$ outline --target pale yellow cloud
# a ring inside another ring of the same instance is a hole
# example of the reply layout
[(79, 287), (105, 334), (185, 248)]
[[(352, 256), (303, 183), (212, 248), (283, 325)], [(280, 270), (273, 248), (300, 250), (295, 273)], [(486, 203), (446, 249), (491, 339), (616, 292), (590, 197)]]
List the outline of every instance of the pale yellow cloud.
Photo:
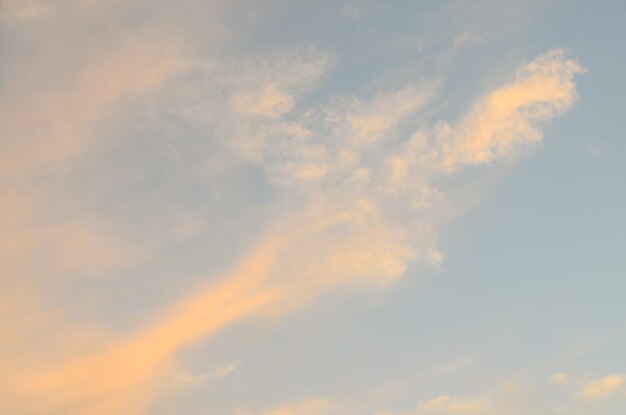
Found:
[(172, 371), (172, 354), (181, 346), (193, 342), (238, 319), (250, 316), (269, 304), (273, 304), (280, 299), (280, 293), (261, 284), (270, 271), (283, 242), (274, 240), (265, 243), (247, 257), (230, 276), (225, 277), (223, 281), (181, 301), (152, 325), (138, 330), (128, 337), (103, 343), (101, 350), (67, 357), (65, 361), (49, 362), (45, 365), (23, 367), (19, 372), (13, 374), (6, 396), (12, 396), (5, 404), (8, 409), (26, 414), (38, 414), (45, 408), (60, 415), (128, 413), (141, 413), (159, 386), (163, 384), (164, 376)]
[(236, 93), (232, 98), (232, 106), (239, 112), (248, 116), (254, 116), (259, 115), (271, 118), (275, 118), (281, 115), (288, 113), (293, 107), (295, 103), (294, 98), (290, 95), (279, 90), (274, 85), (268, 85), (257, 91), (241, 91)]
[(0, 20), (10, 25), (31, 24), (43, 24), (56, 19), (69, 11), (73, 12), (100, 3), (107, 2), (102, 0), (3, 0), (0, 6)]
[[(124, 39), (91, 59), (78, 70), (72, 68), (66, 71), (77, 74), (61, 89), (48, 81), (48, 74), (38, 71), (63, 72), (64, 68), (51, 62), (39, 62), (40, 68), (36, 68), (22, 79), (17, 79), (8, 91), (3, 94), (0, 100), (0, 134), (2, 141), (8, 144), (0, 159), (0, 171), (4, 174), (32, 174), (34, 170), (41, 169), (51, 162), (64, 161), (81, 153), (91, 142), (96, 124), (108, 114), (120, 100), (144, 94), (158, 87), (168, 78), (183, 70), (187, 62), (181, 49), (173, 42), (163, 39), (134, 35)], [(22, 107), (28, 103), (29, 110), (24, 112)], [(32, 86), (33, 78), (41, 84)], [(62, 60), (58, 55), (49, 59)]]
[(105, 275), (107, 271), (132, 264), (141, 261), (143, 253), (128, 242), (108, 235), (103, 226), (95, 223), (71, 223), (65, 226), (52, 226), (40, 235), (43, 252), (39, 252), (39, 260), (49, 263), (49, 271), (58, 275), (72, 275), (79, 274), (98, 277)]
[(328, 400), (320, 399), (311, 399), (274, 409), (257, 411), (245, 409), (236, 409), (233, 413), (233, 415), (333, 415), (338, 413), (338, 405)]
[(514, 81), (493, 91), (478, 101), (456, 129), (446, 132), (443, 139), (450, 141), (444, 145), (442, 164), (444, 168), (450, 169), (463, 164), (478, 164), (488, 162), (511, 153), (523, 145), (540, 141), (543, 135), (536, 122), (552, 118), (562, 113), (574, 104), (576, 97), (576, 86), (573, 80), (574, 76), (585, 71), (582, 66), (573, 60), (566, 59), (563, 50), (550, 50), (517, 70)]
[[(310, 132), (300, 123), (285, 121), (286, 116), (291, 115), (298, 99), (304, 94), (315, 88), (334, 64), (334, 54), (311, 47), (278, 50), (267, 54), (252, 57), (208, 56), (198, 59), (190, 70), (192, 83), (181, 82), (172, 93), (172, 106), (178, 114), (197, 124), (209, 126), (224, 143), (228, 147), (245, 159), (260, 163), (265, 161), (272, 151), (267, 145), (269, 141), (278, 152), (276, 136), (292, 138), (302, 145), (299, 149), (280, 149), (284, 151), (305, 151)], [(292, 171), (299, 175), (299, 166), (290, 166)]]
[[(433, 233), (442, 192), (432, 183), (444, 166), (482, 162), (506, 153), (512, 141), (531, 140), (536, 134), (527, 120), (548, 118), (572, 104), (574, 93), (570, 77), (581, 68), (554, 52), (521, 70), (515, 83), (495, 91), (473, 109), (446, 144), (442, 163), (438, 141), (422, 132), (414, 133), (421, 109), (435, 97), (430, 87), (412, 84), (366, 97), (336, 97), (323, 108), (298, 109), (298, 98), (318, 84), (333, 63), (332, 54), (309, 48), (296, 49), (248, 59), (191, 61), (179, 43), (149, 34), (122, 35), (70, 68), (58, 64), (62, 57), (51, 56), (24, 78), (18, 79), (0, 100), (0, 137), (8, 144), (0, 159), (0, 172), (20, 182), (10, 191), (0, 221), (9, 231), (0, 236), (1, 257), (10, 264), (11, 282), (46, 268), (43, 276), (77, 273), (103, 273), (112, 268), (138, 262), (152, 246), (152, 240), (133, 245), (119, 237), (125, 222), (85, 217), (71, 210), (63, 220), (36, 221), (39, 212), (54, 200), (44, 189), (34, 197), (21, 191), (30, 178), (52, 171), (61, 183), (68, 177), (61, 164), (86, 154), (97, 136), (99, 124), (118, 114), (124, 102), (141, 99), (168, 87), (174, 88), (176, 113), (210, 128), (240, 158), (259, 165), (276, 192), (282, 221), (266, 228), (265, 236), (227, 275), (210, 276), (219, 281), (196, 291), (155, 316), (152, 324), (138, 327), (126, 336), (115, 335), (102, 328), (63, 329), (72, 319), (44, 319), (45, 311), (23, 314), (30, 325), (10, 318), (17, 306), (8, 302), (1, 312), (15, 333), (2, 332), (2, 339), (20, 364), (8, 365), (0, 380), (0, 396), (7, 411), (28, 415), (52, 412), (60, 415), (143, 414), (159, 389), (176, 373), (175, 354), (182, 346), (192, 344), (237, 321), (301, 307), (322, 293), (340, 285), (382, 285), (398, 279), (412, 262), (441, 263), (444, 257), (435, 247)], [(443, 396), (419, 405), (417, 411), (463, 414), (480, 414), (482, 401), (465, 401)], [(310, 401), (267, 412), (272, 415), (318, 415), (335, 413), (334, 405), (326, 401)], [(59, 345), (86, 342), (88, 346), (62, 347), (50, 354), (39, 349), (21, 350), (18, 346), (44, 338), (46, 325), (60, 337)], [(203, 220), (193, 215), (181, 218), (166, 237), (188, 238), (204, 226)], [(63, 82), (54, 86), (47, 73), (56, 73)], [(24, 288), (24, 299), (38, 295)], [(36, 363), (27, 358), (37, 353)], [(415, 217), (415, 212), (433, 212)]]
[(469, 32), (464, 32), (456, 36), (453, 40), (453, 49), (459, 49), (469, 45), (474, 45), (479, 43), (483, 40), (481, 36), (475, 33)]
[(465, 414), (469, 415), (486, 413), (488, 405), (487, 401), (483, 400), (464, 400), (456, 399), (446, 395), (443, 395), (424, 402), (419, 403), (414, 413), (416, 414)]
[(403, 411), (378, 411), (375, 415), (426, 415), (430, 414), (451, 415), (478, 415), (496, 413), (491, 411), (493, 406), (488, 400), (482, 399), (471, 399), (465, 400), (456, 398), (446, 395), (441, 395), (426, 401), (419, 402), (414, 409)]
[(613, 396), (621, 390), (623, 390), (626, 379), (626, 376), (621, 374), (613, 374), (608, 376), (594, 380), (585, 385), (579, 393), (579, 397), (585, 400), (596, 401), (600, 401), (605, 400)]
[(50, 18), (54, 15), (55, 9), (54, 1), (50, 0), (4, 0), (0, 6), (0, 22), (8, 23), (10, 25), (14, 25), (22, 23), (31, 23), (44, 21)]
[(366, 101), (353, 97), (346, 99), (338, 99), (330, 105), (325, 114), (327, 121), (334, 126), (335, 132), (350, 144), (359, 147), (365, 148), (382, 140), (388, 140), (393, 138), (394, 131), (401, 122), (405, 121), (410, 117), (414, 117), (421, 108), (434, 98), (433, 93), (425, 86), (414, 85), (410, 84), (395, 91), (383, 92)]
[(138, 329), (132, 334), (122, 339), (105, 341), (98, 350), (66, 357), (60, 361), (49, 361), (42, 365), (22, 367), (19, 372), (12, 373), (11, 382), (4, 391), (14, 397), (7, 401), (8, 407), (26, 414), (36, 414), (44, 408), (50, 408), (60, 415), (102, 414), (132, 411), (140, 414), (156, 392), (163, 384), (174, 368), (173, 355), (180, 347), (197, 341), (211, 334), (222, 327), (240, 319), (272, 313), (299, 306), (307, 302), (312, 294), (342, 282), (342, 278), (360, 278), (378, 273), (369, 262), (362, 264), (351, 259), (336, 272), (318, 281), (312, 265), (314, 260), (324, 264), (336, 264), (336, 260), (326, 257), (335, 253), (315, 248), (305, 257), (294, 257), (292, 247), (299, 247), (310, 238), (316, 239), (330, 227), (345, 224), (350, 215), (340, 212), (322, 220), (306, 217), (295, 222), (291, 221), (265, 240), (239, 264), (231, 274), (223, 277), (220, 281), (177, 303), (151, 325)]
[(551, 376), (550, 380), (553, 384), (558, 385), (562, 385), (567, 384), (571, 381), (568, 375), (564, 373), (555, 373)]
[(85, 13), (95, 1), (87, 0), (10, 0), (1, 3), (0, 12), (35, 21), (54, 19), (47, 25), (19, 28), (8, 37), (22, 46), (21, 58), (3, 63), (6, 77), (0, 96), (0, 143), (3, 149), (0, 159), (0, 195), (2, 214), (0, 240), (0, 256), (9, 281), (44, 281), (72, 275), (104, 276), (112, 269), (140, 262), (146, 247), (133, 244), (121, 236), (124, 225), (84, 209), (92, 203), (70, 189), (79, 182), (97, 193), (103, 190), (98, 184), (79, 178), (80, 174), (73, 163), (104, 143), (113, 142), (117, 137), (107, 134), (103, 140), (101, 124), (116, 113), (124, 102), (145, 99), (186, 68), (188, 57), (179, 43), (155, 32), (137, 30), (113, 32), (107, 36), (94, 29), (88, 33), (81, 33), (82, 26), (87, 26), (93, 17)]
[(0, 233), (0, 260), (4, 265), (1, 273), (6, 280), (14, 283), (25, 280), (32, 281), (53, 281), (67, 283), (68, 279), (75, 277), (104, 277), (114, 270), (140, 262), (144, 258), (146, 246), (136, 246), (120, 236), (117, 227), (113, 228), (111, 222), (93, 218), (88, 215), (69, 215), (61, 220), (57, 212), (50, 213), (49, 200), (54, 198), (44, 190), (37, 189), (37, 197), (32, 197), (26, 192), (15, 189), (10, 189), (0, 193), (0, 198), (4, 202), (0, 210), (2, 217), (0, 224), (4, 232)]
[(198, 374), (196, 373), (181, 373), (174, 377), (173, 382), (174, 385), (180, 387), (185, 388), (202, 385), (206, 383), (226, 376), (237, 370), (238, 366), (236, 363), (231, 363), (227, 365), (219, 367), (210, 371)]

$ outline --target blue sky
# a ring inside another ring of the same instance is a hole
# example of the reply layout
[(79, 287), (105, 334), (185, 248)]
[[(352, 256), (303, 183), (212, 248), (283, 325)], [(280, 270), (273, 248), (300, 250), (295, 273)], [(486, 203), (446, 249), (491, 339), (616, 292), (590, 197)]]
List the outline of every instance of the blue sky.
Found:
[(622, 414), (626, 406), (626, 348), (624, 178), (626, 83), (623, 78), (626, 5), (620, 1), (394, 1), (233, 1), (5, 0), (0, 6), (0, 201), (0, 282), (0, 398), (12, 414), (385, 415)]

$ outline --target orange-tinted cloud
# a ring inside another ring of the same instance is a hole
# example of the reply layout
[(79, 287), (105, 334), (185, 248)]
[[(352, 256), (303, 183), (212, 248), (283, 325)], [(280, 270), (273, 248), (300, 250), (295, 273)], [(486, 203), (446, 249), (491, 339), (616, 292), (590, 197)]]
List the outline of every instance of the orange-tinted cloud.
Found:
[(588, 383), (579, 393), (579, 395), (582, 399), (594, 401), (600, 401), (608, 399), (623, 388), (626, 381), (626, 376), (619, 374), (614, 374), (602, 378), (596, 379)]
[(542, 140), (542, 134), (536, 123), (552, 118), (562, 113), (574, 104), (576, 97), (576, 86), (573, 80), (574, 76), (584, 72), (583, 67), (575, 61), (566, 59), (563, 51), (556, 49), (547, 52), (531, 62), (519, 68), (516, 73), (514, 81), (491, 92), (477, 102), (469, 113), (455, 130), (447, 133), (452, 141), (444, 147), (442, 165), (449, 170), (461, 164), (476, 164), (488, 162), (510, 153), (522, 145)]

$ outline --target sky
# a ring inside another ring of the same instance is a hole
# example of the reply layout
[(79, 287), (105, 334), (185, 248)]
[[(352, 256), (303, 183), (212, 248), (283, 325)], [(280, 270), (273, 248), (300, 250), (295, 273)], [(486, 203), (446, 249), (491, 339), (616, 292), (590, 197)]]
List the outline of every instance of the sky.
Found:
[(622, 415), (626, 409), (626, 195), (623, 182), (626, 177), (626, 79), (626, 4), (621, 0), (433, 1), (331, 0), (309, 1), (258, 0), (0, 0), (0, 413), (18, 415)]

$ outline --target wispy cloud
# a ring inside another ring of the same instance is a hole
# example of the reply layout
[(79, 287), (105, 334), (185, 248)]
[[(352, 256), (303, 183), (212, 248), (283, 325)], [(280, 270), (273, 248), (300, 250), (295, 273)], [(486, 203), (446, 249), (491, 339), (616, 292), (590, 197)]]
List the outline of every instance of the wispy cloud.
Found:
[(281, 407), (280, 408), (257, 411), (246, 409), (238, 409), (233, 412), (233, 415), (332, 415), (337, 413), (338, 407), (337, 405), (330, 401), (322, 399), (311, 399)]
[(12, 25), (23, 23), (30, 23), (45, 20), (51, 17), (54, 12), (54, 5), (52, 1), (47, 2), (42, 0), (7, 0), (2, 3), (2, 7), (0, 9), (0, 18), (2, 22)]
[(568, 375), (564, 373), (559, 372), (554, 374), (553, 374), (550, 379), (551, 382), (556, 385), (562, 385), (567, 384), (571, 381)]
[[(16, 329), (2, 337), (11, 347), (6, 357), (23, 363), (34, 353), (44, 362), (24, 366), (7, 364), (0, 386), (8, 410), (26, 415), (52, 411), (61, 415), (143, 413), (168, 377), (175, 376), (175, 354), (184, 346), (197, 342), (240, 320), (278, 314), (309, 304), (314, 298), (338, 287), (376, 287), (396, 281), (413, 264), (439, 265), (444, 258), (437, 246), (438, 229), (458, 207), (449, 204), (448, 174), (463, 165), (487, 162), (510, 154), (522, 143), (538, 141), (542, 134), (534, 122), (551, 118), (570, 108), (575, 99), (574, 75), (584, 70), (560, 50), (550, 51), (517, 70), (514, 80), (478, 99), (459, 122), (433, 122), (425, 110), (437, 99), (438, 81), (414, 81), (367, 93), (356, 92), (309, 99), (329, 75), (337, 58), (334, 53), (305, 45), (250, 55), (220, 50), (200, 50), (176, 37), (143, 28), (103, 36), (74, 52), (33, 55), (23, 74), (3, 90), (0, 99), (0, 138), (6, 146), (0, 158), (3, 233), (0, 237), (0, 256), (8, 266), (0, 273), (15, 286), (24, 279), (23, 298), (33, 298), (57, 276), (105, 274), (108, 269), (129, 267), (164, 253), (171, 244), (212, 232), (220, 218), (206, 218), (201, 211), (178, 211), (173, 200), (180, 194), (168, 194), (174, 224), (160, 222), (160, 232), (153, 231), (150, 224), (129, 220), (119, 207), (97, 210), (92, 199), (69, 187), (76, 182), (98, 194), (123, 195), (125, 188), (109, 182), (111, 176), (124, 176), (112, 161), (102, 181), (81, 178), (79, 165), (89, 164), (100, 151), (113, 161), (127, 152), (138, 152), (151, 168), (141, 172), (154, 182), (161, 180), (162, 158), (150, 156), (154, 142), (132, 148), (123, 132), (149, 120), (164, 130), (182, 125), (196, 135), (186, 143), (195, 157), (208, 143), (223, 156), (221, 176), (206, 172), (205, 160), (189, 157), (189, 165), (179, 166), (180, 182), (197, 180), (204, 187), (217, 187), (230, 172), (254, 171), (256, 181), (249, 186), (264, 186), (268, 214), (255, 233), (223, 236), (247, 242), (233, 257), (230, 272), (218, 272), (208, 266), (197, 271), (210, 281), (166, 307), (157, 308), (153, 321), (117, 334), (102, 328), (64, 330), (73, 320), (41, 318), (49, 304), (42, 302), (36, 309), (3, 299), (3, 319)], [(441, 396), (417, 405), (416, 413), (474, 414), (484, 409), (484, 402)], [(261, 413), (277, 415), (318, 415), (334, 413), (336, 406), (322, 399)], [(33, 346), (47, 328), (62, 338), (61, 345), (90, 340), (89, 347), (64, 348), (48, 357)], [(7, 3), (14, 18), (35, 20), (44, 15), (41, 2)], [(194, 384), (228, 374), (234, 365), (216, 371), (185, 378), (181, 383)], [(135, 219), (149, 213), (158, 203), (137, 197)], [(128, 238), (129, 227), (137, 228), (144, 238)], [(233, 184), (226, 193), (245, 192), (245, 188)], [(80, 38), (70, 27), (62, 38)], [(55, 45), (42, 40), (41, 50)], [(30, 323), (19, 323), (18, 314)]]
[(453, 40), (453, 49), (459, 49), (469, 45), (472, 45), (480, 43), (483, 40), (480, 35), (470, 32), (464, 32), (456, 36)]
[[(0, 158), (0, 171), (5, 176), (30, 174), (55, 162), (62, 162), (80, 154), (90, 142), (95, 124), (106, 116), (120, 100), (143, 94), (161, 85), (164, 80), (181, 70), (185, 63), (180, 51), (172, 44), (168, 45), (161, 39), (140, 36), (125, 39), (85, 64), (72, 80), (60, 91), (56, 85), (48, 85), (47, 75), (42, 74), (40, 89), (33, 90), (33, 86), (27, 84), (32, 80), (25, 78), (20, 89), (18, 80), (15, 95), (4, 93), (0, 102), (3, 139), (11, 144)], [(32, 103), (28, 112), (20, 110), (28, 102)]]
[(486, 401), (480, 400), (462, 400), (454, 399), (449, 396), (440, 396), (428, 401), (419, 403), (415, 412), (416, 414), (427, 413), (438, 413), (461, 414), (477, 414), (484, 413), (488, 405)]
[(593, 380), (587, 384), (580, 390), (579, 395), (582, 399), (594, 401), (600, 401), (605, 400), (615, 395), (618, 391), (623, 390), (626, 379), (626, 376), (621, 374), (614, 374), (605, 377)]
[(184, 373), (175, 377), (173, 381), (174, 385), (185, 388), (202, 385), (208, 382), (224, 377), (237, 370), (238, 366), (235, 362), (203, 373), (195, 374), (197, 373)]
[(581, 65), (574, 61), (566, 59), (563, 50), (551, 50), (529, 63), (517, 69), (514, 81), (493, 91), (477, 101), (458, 127), (454, 129), (444, 129), (444, 135), (451, 141), (444, 148), (443, 166), (450, 169), (462, 164), (476, 164), (488, 162), (500, 157), (508, 155), (517, 150), (522, 146), (540, 141), (543, 136), (536, 123), (555, 117), (572, 106), (576, 99), (574, 76), (585, 71)]

